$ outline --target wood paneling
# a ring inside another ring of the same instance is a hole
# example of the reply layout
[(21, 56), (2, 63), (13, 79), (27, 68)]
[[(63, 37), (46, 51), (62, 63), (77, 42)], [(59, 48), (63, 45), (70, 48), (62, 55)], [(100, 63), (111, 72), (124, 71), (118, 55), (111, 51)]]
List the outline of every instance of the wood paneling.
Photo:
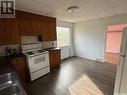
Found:
[(53, 50), (49, 51), (49, 54), (50, 66), (52, 68), (59, 66), (60, 66), (61, 60), (61, 50), (60, 49), (58, 50)]
[(31, 13), (22, 11), (16, 10), (16, 18), (22, 18), (20, 19), (24, 18), (22, 19), (28, 19), (28, 18), (33, 20), (37, 20), (48, 21), (52, 21), (52, 22), (56, 21), (56, 19), (52, 17), (49, 17), (41, 15)]

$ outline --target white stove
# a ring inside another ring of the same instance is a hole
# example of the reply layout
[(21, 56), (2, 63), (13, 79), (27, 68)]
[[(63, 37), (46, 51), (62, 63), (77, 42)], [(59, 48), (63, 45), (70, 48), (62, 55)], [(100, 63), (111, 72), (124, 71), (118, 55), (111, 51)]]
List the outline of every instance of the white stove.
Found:
[(41, 44), (30, 44), (28, 45), (22, 45), (21, 47), (22, 49), (22, 53), (26, 55), (26, 58), (29, 69), (30, 76), (30, 80), (32, 81), (50, 72), (49, 59), (49, 55), (48, 51), (41, 50), (43, 49), (42, 48)]
[(48, 53), (48, 51), (45, 51), (40, 49), (40, 50), (33, 51), (24, 53), (27, 57), (31, 57), (36, 56), (41, 54)]

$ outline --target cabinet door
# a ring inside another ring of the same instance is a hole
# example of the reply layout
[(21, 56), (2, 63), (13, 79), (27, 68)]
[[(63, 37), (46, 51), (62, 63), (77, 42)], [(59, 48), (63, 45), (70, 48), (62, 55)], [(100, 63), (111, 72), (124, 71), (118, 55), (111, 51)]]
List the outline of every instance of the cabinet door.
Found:
[(46, 26), (44, 21), (40, 21), (41, 33), (42, 33), (41, 37), (41, 41), (46, 41)]
[(41, 28), (40, 21), (39, 20), (25, 19), (18, 19), (18, 25), (20, 32), (21, 35), (28, 36), (38, 36), (42, 34), (41, 32)]
[(30, 20), (31, 31), (33, 35), (41, 35), (42, 34), (41, 31), (41, 24), (40, 26), (41, 22), (38, 20)]
[(29, 36), (32, 35), (32, 31), (30, 23), (30, 20), (28, 19), (18, 19), (18, 26), (20, 34), (21, 35), (25, 36)]
[(17, 74), (18, 74), (21, 79), (21, 80), (26, 81), (28, 80), (28, 76), (27, 67), (25, 59), (25, 57), (19, 57), (12, 59), (11, 62), (15, 69)]
[(57, 23), (48, 21), (46, 22), (45, 23), (45, 28), (44, 35), (42, 35), (43, 42), (44, 41), (52, 41), (56, 40), (56, 24)]
[(50, 67), (53, 68), (59, 66), (60, 66), (61, 61), (61, 57), (60, 50), (51, 50), (53, 51), (49, 51), (49, 55), (50, 63)]
[(17, 21), (16, 19), (0, 19), (0, 45), (16, 44), (20, 44), (20, 37), (18, 32)]

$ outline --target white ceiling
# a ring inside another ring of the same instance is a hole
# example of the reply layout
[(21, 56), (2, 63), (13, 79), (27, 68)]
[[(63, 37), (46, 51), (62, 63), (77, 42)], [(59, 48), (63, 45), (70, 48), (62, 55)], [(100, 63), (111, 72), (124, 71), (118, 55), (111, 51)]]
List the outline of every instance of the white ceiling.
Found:
[[(59, 20), (71, 22), (78, 22), (88, 20), (100, 18), (105, 17), (113, 16), (122, 14), (126, 14), (127, 12), (127, 0), (16, 0), (16, 9), (17, 9), (34, 13), (42, 15), (45, 15), (55, 17)], [(68, 7), (73, 6), (75, 5), (79, 7), (79, 10), (74, 13), (70, 13), (67, 11)]]

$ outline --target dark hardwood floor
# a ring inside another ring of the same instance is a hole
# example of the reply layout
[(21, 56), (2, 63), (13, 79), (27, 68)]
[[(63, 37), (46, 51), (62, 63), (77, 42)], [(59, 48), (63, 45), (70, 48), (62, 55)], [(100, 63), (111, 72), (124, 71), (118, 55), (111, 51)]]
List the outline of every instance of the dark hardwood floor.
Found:
[(60, 68), (57, 68), (51, 71), (51, 73), (44, 76), (38, 79), (31, 83), (29, 83), (29, 87), (32, 93), (32, 95), (112, 95), (113, 93), (114, 85), (115, 81), (116, 67), (118, 67), (114, 64), (104, 64), (86, 59), (77, 57), (72, 57), (74, 58), (70, 58), (63, 61)]

